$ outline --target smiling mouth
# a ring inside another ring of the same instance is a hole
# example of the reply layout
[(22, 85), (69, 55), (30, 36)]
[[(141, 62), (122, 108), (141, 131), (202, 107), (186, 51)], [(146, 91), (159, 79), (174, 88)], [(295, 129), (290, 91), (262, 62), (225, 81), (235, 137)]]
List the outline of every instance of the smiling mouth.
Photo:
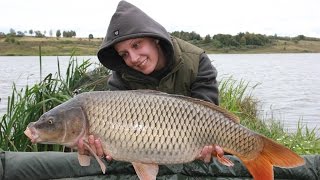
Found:
[(146, 58), (145, 60), (144, 60), (140, 63), (137, 65), (135, 66), (141, 68), (142, 66), (146, 64), (147, 60)]

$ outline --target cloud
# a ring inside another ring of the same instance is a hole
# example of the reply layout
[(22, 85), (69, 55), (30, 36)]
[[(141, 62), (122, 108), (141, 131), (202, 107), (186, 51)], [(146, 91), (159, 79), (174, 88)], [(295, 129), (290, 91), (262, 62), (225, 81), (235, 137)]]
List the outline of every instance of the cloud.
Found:
[[(208, 34), (212, 35), (220, 33), (229, 34), (236, 34), (240, 32), (250, 32), (271, 35), (276, 34), (284, 36), (295, 36), (301, 34), (314, 37), (320, 37), (320, 28), (318, 8), (320, 4), (317, 0), (262, 0), (258, 1), (254, 0), (226, 0), (222, 1), (204, 0), (191, 1), (179, 0), (164, 0), (160, 1), (140, 0), (129, 0), (129, 2), (140, 8), (170, 31), (194, 31), (203, 36)], [(3, 9), (0, 12), (1, 21), (0, 32), (8, 32), (10, 28), (23, 31), (31, 29), (45, 31), (54, 30), (75, 30), (78, 36), (87, 37), (90, 33), (97, 37), (104, 37), (111, 17), (114, 12), (119, 1), (117, 0), (101, 0), (81, 1), (71, 0), (67, 1), (61, 0), (51, 1), (31, 0), (27, 1), (19, 0), (3, 0), (2, 5)]]

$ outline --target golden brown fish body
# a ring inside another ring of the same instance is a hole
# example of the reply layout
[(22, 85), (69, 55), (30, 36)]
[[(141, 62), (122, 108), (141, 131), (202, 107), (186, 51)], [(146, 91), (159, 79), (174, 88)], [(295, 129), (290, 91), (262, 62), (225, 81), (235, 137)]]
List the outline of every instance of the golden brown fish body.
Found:
[(89, 134), (93, 134), (101, 139), (104, 146), (113, 159), (133, 163), (140, 178), (145, 177), (143, 168), (136, 168), (140, 166), (151, 164), (173, 164), (193, 161), (205, 146), (216, 144), (220, 146), (226, 151), (239, 157), (245, 164), (255, 178), (265, 177), (269, 179), (273, 177), (272, 165), (290, 167), (303, 164), (303, 159), (285, 147), (240, 125), (238, 118), (225, 110), (208, 102), (188, 97), (144, 90), (146, 91), (115, 91), (93, 92), (80, 94), (43, 115), (38, 122), (29, 125), (30, 132), (26, 133), (34, 142), (45, 142), (63, 144), (74, 147), (80, 137), (85, 137)]
[(158, 94), (129, 92), (108, 92), (107, 97), (105, 92), (97, 92), (88, 94), (81, 94), (77, 97), (87, 115), (90, 126), (89, 133), (100, 137), (108, 147), (107, 148), (114, 159), (125, 161), (134, 162), (138, 161), (149, 163), (166, 164), (183, 163), (193, 161), (205, 145), (218, 144), (226, 149), (229, 149), (244, 155), (259, 151), (261, 147), (258, 136), (255, 136), (253, 132), (236, 123), (229, 119), (231, 116), (226, 116), (224, 111), (214, 111), (201, 103), (197, 104), (190, 99), (184, 99), (179, 96), (174, 97), (159, 93)]

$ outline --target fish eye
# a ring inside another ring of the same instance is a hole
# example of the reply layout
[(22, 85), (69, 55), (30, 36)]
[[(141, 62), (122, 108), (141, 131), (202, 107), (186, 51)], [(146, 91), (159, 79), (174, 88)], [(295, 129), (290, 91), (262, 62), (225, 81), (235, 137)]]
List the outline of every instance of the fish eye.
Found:
[(51, 119), (50, 118), (47, 122), (49, 123), (47, 124), (53, 124), (53, 120)]

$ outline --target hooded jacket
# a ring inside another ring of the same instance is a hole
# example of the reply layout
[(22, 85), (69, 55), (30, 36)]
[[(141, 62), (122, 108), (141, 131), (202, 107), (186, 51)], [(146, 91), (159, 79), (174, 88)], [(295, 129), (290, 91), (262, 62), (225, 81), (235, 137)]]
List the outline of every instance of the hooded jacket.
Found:
[[(108, 81), (109, 88), (112, 90), (149, 89), (154, 89), (174, 94), (180, 94), (197, 98), (212, 102), (218, 105), (218, 87), (216, 79), (217, 71), (211, 64), (210, 60), (203, 50), (191, 44), (177, 38), (171, 37), (164, 27), (150, 17), (137, 7), (125, 1), (120, 1), (116, 10), (111, 19), (106, 35), (98, 52), (98, 58), (103, 65), (109, 69), (113, 70), (112, 74)], [(154, 72), (149, 75), (146, 75), (127, 66), (123, 60), (114, 49), (115, 44), (125, 40), (140, 37), (151, 37), (158, 40), (167, 60), (167, 64), (165, 68), (159, 72)]]

